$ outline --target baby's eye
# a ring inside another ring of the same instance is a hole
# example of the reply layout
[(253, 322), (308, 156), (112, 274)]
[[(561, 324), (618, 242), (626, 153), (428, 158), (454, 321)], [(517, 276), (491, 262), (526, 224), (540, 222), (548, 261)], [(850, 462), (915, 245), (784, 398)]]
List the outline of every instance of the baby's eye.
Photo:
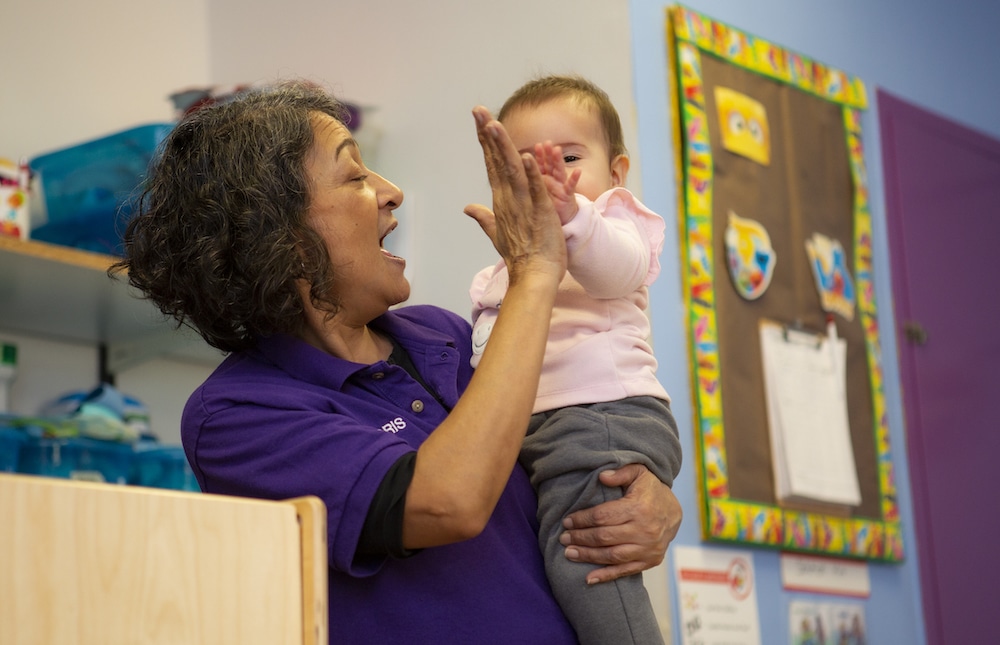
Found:
[(580, 156), (574, 155), (568, 154), (570, 155), (564, 155), (563, 159), (565, 163), (569, 164), (570, 163), (580, 160)]

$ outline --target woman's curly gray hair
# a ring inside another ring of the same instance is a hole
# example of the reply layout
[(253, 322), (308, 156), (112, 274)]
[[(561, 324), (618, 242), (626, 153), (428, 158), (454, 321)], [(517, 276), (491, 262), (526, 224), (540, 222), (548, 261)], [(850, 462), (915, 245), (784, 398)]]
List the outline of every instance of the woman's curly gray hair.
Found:
[(295, 280), (309, 280), (312, 304), (332, 315), (338, 309), (336, 294), (330, 292), (333, 269), (325, 244), (305, 221), (310, 198), (304, 160), (315, 139), (310, 116), (322, 112), (346, 124), (347, 107), (312, 82), (294, 81), (244, 91), (227, 101), (202, 108), (183, 118), (164, 140), (152, 162), (133, 217), (124, 232), (124, 257), (109, 268), (111, 276), (127, 271), (128, 281), (180, 325), (191, 325), (212, 346), (229, 353), (251, 346), (258, 337), (298, 331), (303, 323), (303, 305)]

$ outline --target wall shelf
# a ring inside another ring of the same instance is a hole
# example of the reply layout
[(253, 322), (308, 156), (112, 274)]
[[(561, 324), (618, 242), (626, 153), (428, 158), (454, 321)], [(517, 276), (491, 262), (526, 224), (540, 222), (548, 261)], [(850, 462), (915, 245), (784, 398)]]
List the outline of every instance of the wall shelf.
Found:
[(221, 354), (208, 346), (192, 331), (186, 328), (179, 329), (150, 303), (144, 300), (123, 279), (113, 280), (105, 272), (116, 259), (112, 256), (41, 242), (0, 237), (0, 329), (57, 340), (83, 342), (103, 346), (107, 351), (107, 370), (113, 373), (155, 356), (166, 355), (208, 363), (221, 361)]

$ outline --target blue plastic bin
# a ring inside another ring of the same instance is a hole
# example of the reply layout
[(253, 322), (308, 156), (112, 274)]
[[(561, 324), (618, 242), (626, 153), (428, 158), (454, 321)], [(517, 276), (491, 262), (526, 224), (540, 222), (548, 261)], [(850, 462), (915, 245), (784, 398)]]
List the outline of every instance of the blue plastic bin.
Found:
[(146, 175), (148, 166), (158, 146), (172, 128), (172, 124), (156, 123), (136, 127), (77, 145), (35, 157), (28, 162), (32, 171), (38, 175), (48, 221), (30, 231), (32, 239), (104, 253), (118, 254), (122, 252), (121, 235), (132, 214), (132, 201)]
[(0, 472), (18, 472), (22, 447), (26, 443), (28, 438), (26, 433), (22, 429), (5, 426), (0, 421)]
[(80, 437), (64, 438), (30, 437), (21, 448), (19, 472), (47, 476), (122, 484), (128, 483), (133, 457), (133, 449), (131, 443), (125, 443)]
[(135, 485), (195, 492), (201, 491), (197, 481), (189, 465), (182, 447), (161, 445), (137, 446), (133, 454), (131, 483)]

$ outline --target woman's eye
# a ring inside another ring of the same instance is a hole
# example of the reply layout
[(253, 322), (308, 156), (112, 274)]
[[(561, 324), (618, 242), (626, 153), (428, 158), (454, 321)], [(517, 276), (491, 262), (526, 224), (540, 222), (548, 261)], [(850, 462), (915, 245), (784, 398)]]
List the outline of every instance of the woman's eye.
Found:
[(368, 176), (367, 174), (363, 175), (360, 175), (352, 179), (352, 181), (357, 182), (363, 182), (367, 180)]

